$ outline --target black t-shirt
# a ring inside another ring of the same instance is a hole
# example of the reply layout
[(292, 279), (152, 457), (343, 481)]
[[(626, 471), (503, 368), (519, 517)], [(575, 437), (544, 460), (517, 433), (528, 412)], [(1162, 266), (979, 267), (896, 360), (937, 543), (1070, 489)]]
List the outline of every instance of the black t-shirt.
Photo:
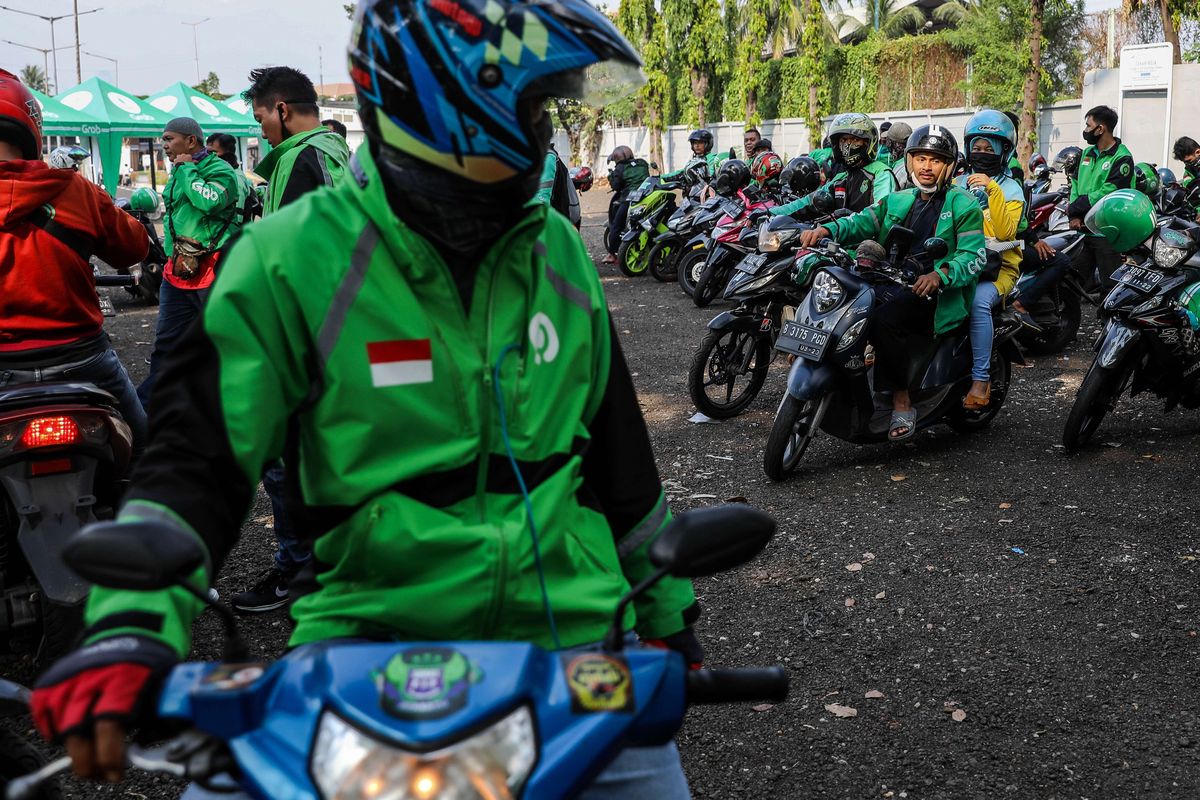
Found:
[(946, 191), (940, 191), (927, 200), (918, 195), (905, 221), (905, 226), (913, 231), (913, 240), (908, 254), (910, 258), (923, 256), (925, 249), (925, 241), (935, 235), (937, 223), (945, 200)]

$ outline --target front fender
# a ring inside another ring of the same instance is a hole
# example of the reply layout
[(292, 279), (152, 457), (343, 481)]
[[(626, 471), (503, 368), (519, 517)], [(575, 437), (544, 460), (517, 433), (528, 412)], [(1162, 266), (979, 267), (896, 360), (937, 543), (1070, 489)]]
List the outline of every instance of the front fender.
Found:
[(832, 366), (823, 362), (815, 362), (802, 358), (797, 358), (789, 370), (787, 389), (788, 394), (801, 401), (813, 400), (820, 397), (833, 390), (836, 380), (836, 373)]
[(763, 315), (730, 310), (723, 312), (712, 319), (708, 324), (709, 330), (729, 330), (751, 332), (758, 332), (761, 328), (763, 321)]
[(639, 225), (639, 226), (631, 228), (624, 233), (621, 238), (622, 243), (632, 241), (642, 236), (646, 235), (646, 231)]
[(1124, 358), (1139, 341), (1140, 335), (1138, 331), (1122, 322), (1114, 320), (1109, 324), (1097, 348), (1098, 353), (1096, 359), (1098, 365), (1105, 368), (1112, 368)]
[(683, 252), (689, 252), (695, 250), (707, 249), (709, 237), (705, 234), (699, 234), (693, 237), (684, 245)]

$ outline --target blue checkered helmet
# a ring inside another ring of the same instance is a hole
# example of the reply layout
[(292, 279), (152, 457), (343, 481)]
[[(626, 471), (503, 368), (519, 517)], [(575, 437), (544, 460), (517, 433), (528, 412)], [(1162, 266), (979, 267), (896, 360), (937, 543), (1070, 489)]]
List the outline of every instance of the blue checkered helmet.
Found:
[(638, 55), (605, 15), (583, 0), (359, 0), (349, 51), (350, 75), (355, 85), (363, 127), (378, 158), (393, 150), (475, 183), (494, 185), (525, 177), (541, 169), (551, 131), (548, 116), (540, 112), (541, 101), (553, 97), (575, 98), (600, 107), (630, 93), (644, 80)]

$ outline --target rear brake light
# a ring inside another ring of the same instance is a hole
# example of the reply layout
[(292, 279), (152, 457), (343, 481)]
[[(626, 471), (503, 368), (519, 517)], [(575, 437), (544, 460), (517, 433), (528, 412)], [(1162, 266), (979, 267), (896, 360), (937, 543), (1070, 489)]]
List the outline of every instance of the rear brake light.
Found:
[(60, 446), (77, 443), (81, 438), (79, 428), (74, 419), (68, 416), (52, 416), (36, 418), (30, 421), (21, 437), (21, 443), (24, 447), (29, 448)]
[(73, 465), (70, 458), (59, 458), (46, 460), (36, 461), (30, 464), (30, 472), (32, 477), (37, 477), (73, 471)]

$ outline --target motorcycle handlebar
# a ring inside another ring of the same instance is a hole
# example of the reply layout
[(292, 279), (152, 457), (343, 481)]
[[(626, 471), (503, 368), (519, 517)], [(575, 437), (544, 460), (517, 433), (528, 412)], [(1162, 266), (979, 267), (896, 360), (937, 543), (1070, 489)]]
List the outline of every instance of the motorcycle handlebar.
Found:
[(787, 673), (782, 667), (730, 669), (725, 670), (703, 669), (689, 672), (687, 678), (687, 697), (689, 704), (708, 704), (759, 701), (777, 703), (782, 701), (787, 697), (789, 680)]

